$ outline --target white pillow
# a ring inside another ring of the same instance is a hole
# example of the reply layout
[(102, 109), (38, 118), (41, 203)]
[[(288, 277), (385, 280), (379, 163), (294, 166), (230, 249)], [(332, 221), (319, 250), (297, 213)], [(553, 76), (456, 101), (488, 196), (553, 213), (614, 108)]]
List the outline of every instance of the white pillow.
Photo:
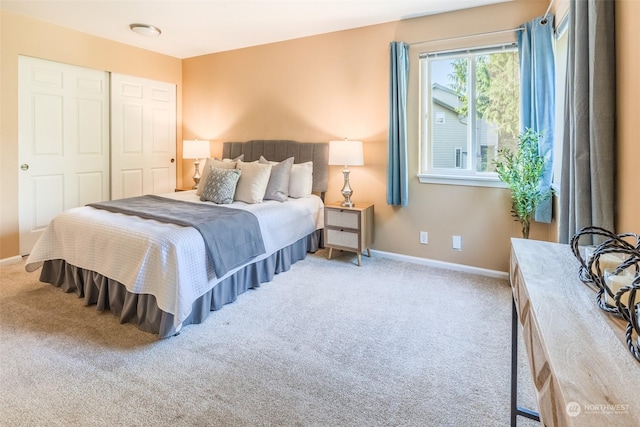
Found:
[(313, 163), (310, 161), (305, 163), (295, 164), (292, 167), (290, 176), (289, 191), (289, 197), (298, 198), (308, 197), (312, 194), (313, 180)]
[(234, 200), (242, 201), (248, 203), (262, 203), (268, 184), (272, 166), (270, 163), (249, 162), (237, 161), (236, 168), (241, 170), (241, 174), (236, 189)]
[(212, 166), (220, 169), (236, 169), (236, 159), (233, 160), (229, 159), (220, 160), (212, 158), (207, 158), (201, 173), (201, 177), (196, 193), (198, 195), (202, 195), (203, 187), (207, 180), (208, 175)]

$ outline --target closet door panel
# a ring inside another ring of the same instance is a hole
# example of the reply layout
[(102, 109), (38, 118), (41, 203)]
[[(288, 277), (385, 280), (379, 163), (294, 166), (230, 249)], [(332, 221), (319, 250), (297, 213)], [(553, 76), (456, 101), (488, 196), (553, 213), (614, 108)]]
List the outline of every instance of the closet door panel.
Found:
[(63, 211), (95, 201), (107, 200), (109, 196), (109, 80), (106, 72), (31, 57), (19, 56), (18, 110), (18, 125), (19, 169), (18, 173), (20, 249), (21, 256), (28, 254), (44, 229), (53, 218)]
[(112, 73), (111, 78), (112, 144), (111, 151), (112, 199), (150, 194), (160, 194), (174, 191), (176, 180), (176, 87), (172, 84)]

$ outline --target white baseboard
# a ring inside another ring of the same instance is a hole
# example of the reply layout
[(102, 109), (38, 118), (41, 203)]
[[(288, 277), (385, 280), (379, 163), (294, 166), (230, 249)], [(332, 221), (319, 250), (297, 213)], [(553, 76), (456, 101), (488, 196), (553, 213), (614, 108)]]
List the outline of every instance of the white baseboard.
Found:
[(21, 256), (16, 256), (8, 258), (0, 259), (0, 266), (8, 265), (17, 263), (23, 260)]
[(453, 263), (429, 259), (393, 253), (375, 250), (371, 250), (372, 256), (374, 255), (378, 257), (402, 261), (434, 267), (441, 268), (480, 275), (495, 278), (508, 280), (510, 275), (506, 272), (499, 271)]

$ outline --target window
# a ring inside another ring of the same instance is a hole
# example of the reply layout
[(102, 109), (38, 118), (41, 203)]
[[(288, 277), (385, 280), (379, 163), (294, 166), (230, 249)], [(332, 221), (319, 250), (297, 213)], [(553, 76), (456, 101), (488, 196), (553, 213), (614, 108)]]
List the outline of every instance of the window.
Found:
[(461, 168), (463, 167), (462, 156), (462, 149), (460, 148), (455, 148), (455, 152), (454, 156), (455, 162), (455, 168)]
[(422, 54), (420, 59), (421, 69), (421, 123), (422, 153), (420, 178), (422, 182), (441, 182), (450, 180), (454, 183), (477, 185), (481, 182), (501, 185), (492, 163), (501, 147), (516, 148), (519, 131), (519, 70), (517, 49), (514, 43), (509, 45), (453, 52)]

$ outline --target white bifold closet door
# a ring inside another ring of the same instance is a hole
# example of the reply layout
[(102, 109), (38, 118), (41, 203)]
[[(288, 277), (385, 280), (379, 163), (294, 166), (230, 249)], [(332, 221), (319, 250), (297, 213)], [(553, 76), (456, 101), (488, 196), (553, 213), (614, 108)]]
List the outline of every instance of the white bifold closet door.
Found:
[(175, 191), (176, 175), (176, 85), (172, 84), (85, 68), (31, 57), (19, 56), (18, 106), (18, 210), (21, 255), (28, 255), (42, 232), (54, 217), (65, 210), (99, 201), (150, 194), (168, 193)]
[(19, 56), (18, 112), (18, 206), (21, 256), (28, 254), (44, 229), (53, 218), (64, 210), (90, 203), (109, 199), (110, 184), (109, 153), (109, 73), (25, 56)]
[(176, 85), (113, 73), (111, 79), (111, 198), (116, 199), (147, 194), (160, 194), (174, 191), (176, 182)]

